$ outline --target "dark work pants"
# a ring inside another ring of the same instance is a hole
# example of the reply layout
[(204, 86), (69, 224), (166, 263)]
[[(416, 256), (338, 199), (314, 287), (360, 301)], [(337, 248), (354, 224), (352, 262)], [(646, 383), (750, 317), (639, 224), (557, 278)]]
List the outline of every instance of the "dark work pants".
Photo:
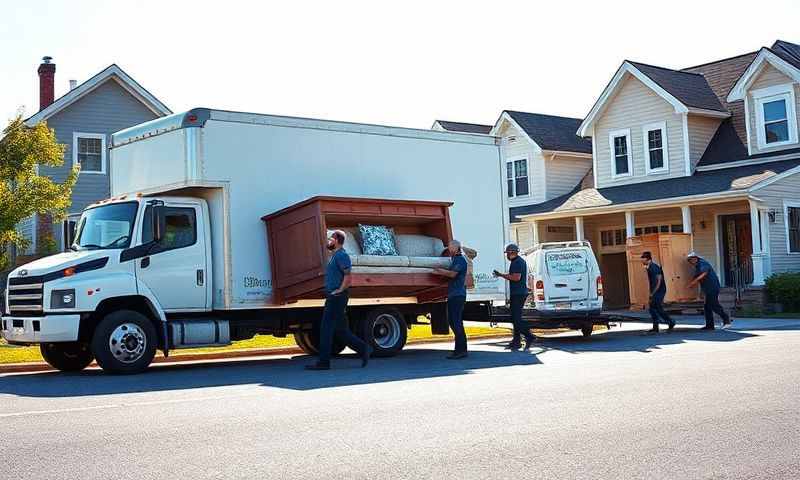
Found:
[(659, 330), (659, 319), (663, 320), (664, 323), (671, 324), (672, 320), (663, 308), (663, 304), (665, 293), (657, 293), (650, 298), (649, 309), (653, 324), (653, 330)]
[(713, 313), (717, 313), (722, 319), (724, 323), (730, 323), (730, 318), (724, 310), (718, 299), (719, 293), (718, 291), (716, 292), (705, 292), (705, 299), (704, 310), (706, 325), (708, 327), (714, 327), (714, 318)]
[(347, 292), (339, 295), (328, 295), (326, 299), (320, 329), (319, 364), (329, 365), (333, 340), (335, 337), (352, 349), (359, 353), (364, 352), (367, 347), (365, 342), (351, 332), (346, 321), (345, 315), (345, 311), (349, 298)]
[(511, 318), (513, 325), (513, 336), (512, 343), (517, 344), (521, 344), (521, 337), (524, 336), (528, 340), (532, 339), (533, 335), (528, 328), (523, 325), (522, 314), (523, 308), (528, 295), (512, 295), (510, 298), (510, 304)]
[(463, 323), (463, 311), (466, 300), (466, 296), (456, 296), (452, 297), (448, 297), (447, 303), (448, 317), (449, 324), (455, 336), (455, 353), (467, 352), (467, 339)]

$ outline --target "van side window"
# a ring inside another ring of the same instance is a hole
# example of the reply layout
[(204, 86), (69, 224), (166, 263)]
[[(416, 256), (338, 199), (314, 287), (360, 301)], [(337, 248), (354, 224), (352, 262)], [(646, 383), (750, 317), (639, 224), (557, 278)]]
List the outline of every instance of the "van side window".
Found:
[[(197, 240), (196, 213), (194, 208), (172, 207), (167, 207), (163, 209), (165, 216), (165, 230), (161, 244), (163, 250), (167, 250), (187, 247), (195, 244)], [(142, 243), (146, 243), (152, 241), (153, 237), (152, 225), (153, 221), (153, 206), (147, 206), (145, 210), (142, 228)]]

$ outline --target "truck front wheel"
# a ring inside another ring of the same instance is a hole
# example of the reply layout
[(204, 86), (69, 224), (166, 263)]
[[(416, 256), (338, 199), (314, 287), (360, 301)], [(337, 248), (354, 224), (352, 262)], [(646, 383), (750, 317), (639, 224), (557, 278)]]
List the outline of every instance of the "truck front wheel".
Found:
[(80, 371), (87, 367), (94, 359), (94, 357), (87, 343), (81, 342), (61, 342), (59, 343), (46, 343), (40, 344), (40, 351), (45, 361), (54, 368), (61, 371)]
[(369, 312), (364, 319), (359, 333), (367, 335), (374, 350), (373, 356), (378, 357), (388, 357), (393, 356), (400, 352), (405, 345), (407, 340), (408, 330), (406, 323), (402, 314), (395, 309), (389, 308), (378, 308)]
[(119, 310), (106, 315), (96, 328), (91, 344), (92, 350), (99, 365), (108, 373), (129, 374), (142, 372), (148, 367), (155, 355), (157, 343), (157, 334), (155, 328), (149, 319), (139, 312), (128, 310)]

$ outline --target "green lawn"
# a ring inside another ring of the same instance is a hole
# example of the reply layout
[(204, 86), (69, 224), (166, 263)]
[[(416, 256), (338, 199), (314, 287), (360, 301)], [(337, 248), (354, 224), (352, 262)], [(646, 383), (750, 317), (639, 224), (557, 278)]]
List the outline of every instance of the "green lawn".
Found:
[[(258, 349), (295, 346), (294, 338), (290, 335), (284, 338), (280, 338), (267, 335), (258, 335), (251, 339), (233, 342), (232, 345), (226, 347), (185, 349), (174, 351), (174, 356), (189, 354), (238, 350)], [(43, 361), (38, 346), (25, 347), (8, 345), (4, 340), (0, 339), (0, 364), (7, 363), (36, 362)], [(434, 338), (439, 339), (450, 339), (453, 335), (431, 335), (430, 325), (413, 325), (409, 333), (409, 341)], [(511, 332), (502, 328), (466, 327), (467, 336), (474, 336), (492, 334), (503, 335)]]

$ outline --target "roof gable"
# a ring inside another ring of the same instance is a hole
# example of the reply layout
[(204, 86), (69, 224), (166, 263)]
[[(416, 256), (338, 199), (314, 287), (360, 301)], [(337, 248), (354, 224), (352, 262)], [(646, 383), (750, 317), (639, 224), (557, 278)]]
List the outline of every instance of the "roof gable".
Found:
[(727, 98), (728, 102), (743, 100), (751, 84), (762, 70), (768, 64), (796, 82), (800, 82), (800, 59), (795, 59), (787, 46), (786, 42), (776, 43), (781, 54), (778, 54), (770, 48), (763, 47), (745, 71), (733, 86)]
[(107, 81), (115, 81), (124, 89), (156, 114), (160, 116), (168, 115), (173, 112), (114, 63), (57, 99), (52, 104), (25, 120), (26, 125), (32, 126), (46, 120), (71, 105), (84, 96), (90, 93)]
[(578, 136), (589, 136), (594, 123), (614, 97), (627, 75), (632, 76), (644, 84), (671, 105), (676, 113), (693, 113), (722, 118), (730, 116), (728, 112), (721, 104), (706, 80), (701, 74), (667, 69), (629, 61), (624, 61), (578, 129)]

